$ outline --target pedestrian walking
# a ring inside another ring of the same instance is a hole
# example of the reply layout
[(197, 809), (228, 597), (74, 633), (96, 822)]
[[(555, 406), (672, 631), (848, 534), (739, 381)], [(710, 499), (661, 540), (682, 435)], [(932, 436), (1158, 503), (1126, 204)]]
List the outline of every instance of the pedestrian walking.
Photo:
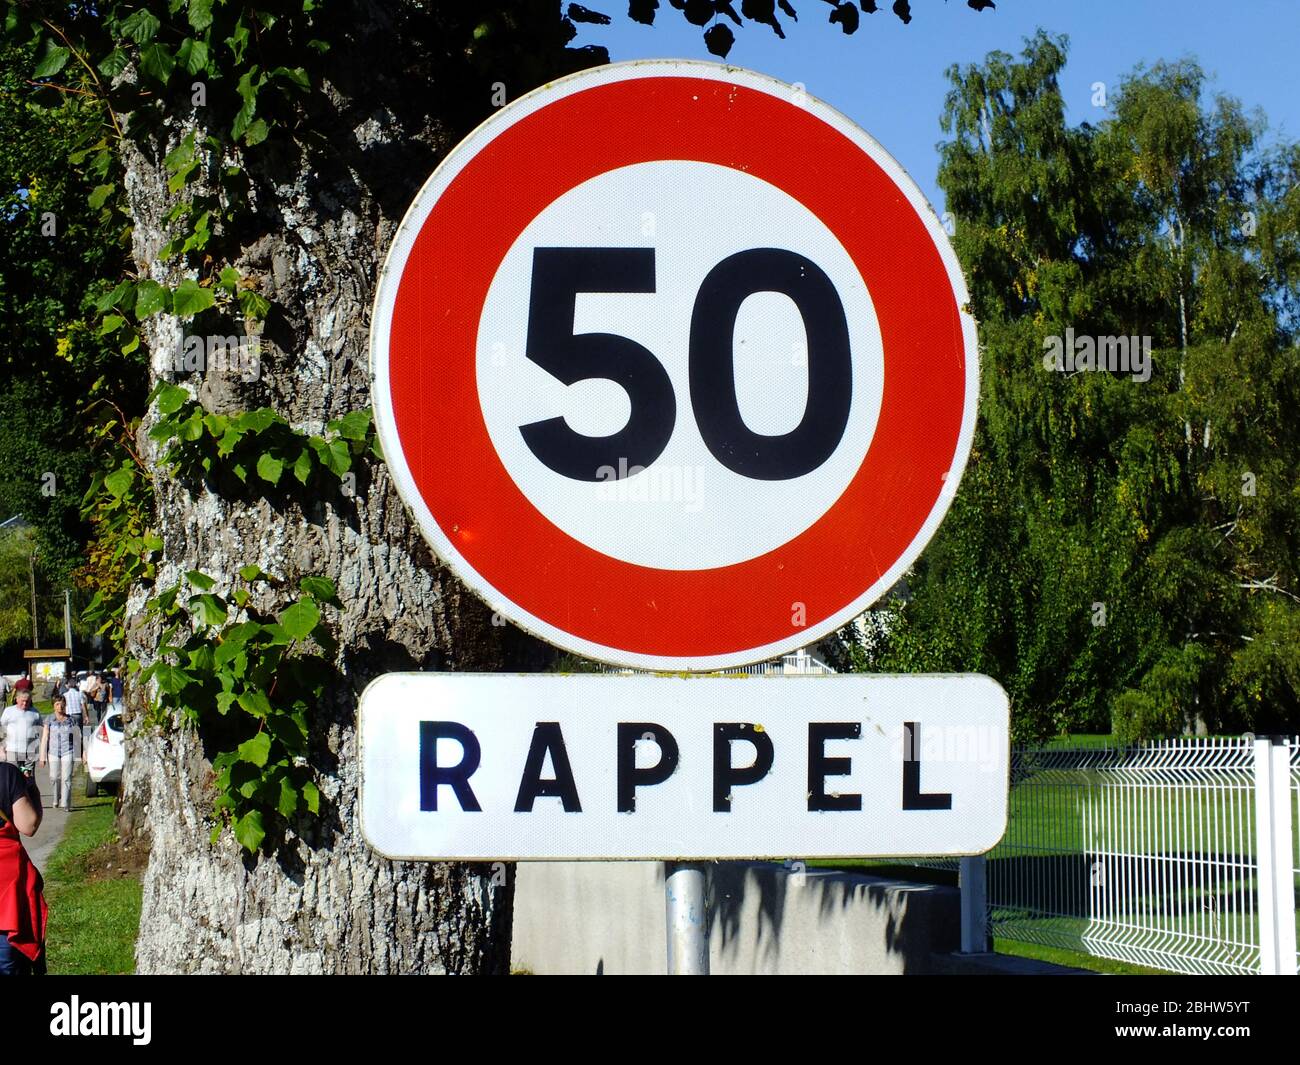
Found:
[(88, 748), (90, 726), (85, 719), (87, 702), (86, 698), (75, 684), (69, 684), (64, 694), (67, 714), (75, 727), (78, 748), (76, 753), (79, 757)]
[(101, 722), (105, 715), (109, 690), (102, 673), (93, 674), (94, 683), (89, 694), (95, 715), (95, 724)]
[(66, 701), (64, 696), (56, 695), (53, 700), (53, 713), (45, 722), (41, 739), (40, 762), (42, 766), (49, 764), (55, 806), (70, 810), (70, 801), (75, 754), (80, 745), (80, 727), (72, 722), (66, 712)]
[(3, 751), (0, 755), (7, 762), (17, 765), (27, 778), (33, 778), (39, 752), (42, 729), (41, 717), (32, 704), (32, 682), (24, 677), (15, 684), (15, 705), (6, 708), (0, 718), (0, 728), (4, 729)]

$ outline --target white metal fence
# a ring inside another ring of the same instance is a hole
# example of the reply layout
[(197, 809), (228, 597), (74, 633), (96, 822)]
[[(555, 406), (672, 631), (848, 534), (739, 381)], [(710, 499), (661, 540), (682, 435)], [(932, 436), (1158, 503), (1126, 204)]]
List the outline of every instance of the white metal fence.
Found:
[[(1292, 855), (1292, 882), (1297, 911), (1300, 913), (1300, 738), (1293, 738), (1289, 744), (1290, 778), (1290, 794), (1293, 844)], [(1296, 971), (1300, 971), (1300, 949), (1296, 951)], [(1300, 936), (1300, 917), (1297, 917), (1297, 936)]]
[(1008, 832), (985, 861), (989, 934), (1187, 973), (1297, 972), (1295, 891), (1300, 878), (1296, 807), (1300, 791), (1300, 740), (1274, 745), (1263, 739), (1178, 740), (1144, 746), (1013, 750)]

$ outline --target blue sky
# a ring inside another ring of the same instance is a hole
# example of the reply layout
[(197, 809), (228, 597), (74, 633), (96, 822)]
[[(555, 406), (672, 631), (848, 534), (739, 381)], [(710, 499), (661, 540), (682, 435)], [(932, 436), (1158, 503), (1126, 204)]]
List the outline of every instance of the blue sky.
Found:
[[(1300, 139), (1300, 96), (1296, 52), (1300, 39), (1300, 0), (1249, 0), (1239, 3), (1204, 0), (998, 0), (996, 11), (972, 12), (962, 0), (912, 0), (913, 21), (906, 27), (890, 13), (887, 1), (850, 37), (826, 21), (831, 8), (822, 0), (792, 0), (801, 21), (781, 20), (788, 38), (781, 40), (766, 26), (749, 23), (735, 30), (737, 39), (727, 62), (797, 83), (855, 120), (896, 157), (941, 212), (944, 205), (935, 181), (938, 158), (934, 146), (943, 138), (938, 121), (947, 87), (945, 72), (950, 65), (978, 62), (992, 49), (1019, 54), (1023, 40), (1039, 27), (1070, 36), (1070, 53), (1062, 84), (1071, 124), (1102, 119), (1107, 112), (1092, 105), (1092, 83), (1102, 81), (1110, 92), (1139, 64), (1195, 56), (1213, 79), (1209, 90), (1237, 97), (1249, 109), (1260, 106), (1270, 121), (1270, 138)], [(699, 27), (692, 26), (664, 0), (653, 28), (627, 20), (624, 0), (591, 1), (587, 5), (615, 16), (610, 27), (582, 26), (576, 44), (606, 45), (613, 60), (672, 57), (710, 59)]]

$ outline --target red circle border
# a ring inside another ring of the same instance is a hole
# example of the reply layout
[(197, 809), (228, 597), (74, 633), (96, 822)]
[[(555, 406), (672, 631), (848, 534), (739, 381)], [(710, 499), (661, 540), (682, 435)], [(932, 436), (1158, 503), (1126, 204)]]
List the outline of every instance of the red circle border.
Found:
[[(685, 659), (733, 654), (787, 640), (842, 612), (876, 583), (912, 544), (938, 503), (958, 454), (968, 383), (962, 320), (947, 270), (923, 219), (885, 170), (853, 140), (802, 106), (744, 84), (687, 76), (647, 76), (600, 84), (563, 96), (501, 130), (467, 160), (430, 210), (412, 246), (399, 281), (389, 333), (389, 378), (394, 424), (413, 483), (450, 544), (498, 595), (554, 628), (593, 644), (634, 654)], [(476, 376), (477, 335), (484, 301), (500, 264), (523, 229), (554, 199), (602, 172), (643, 162), (675, 159), (727, 166), (768, 182), (800, 201), (837, 236), (861, 272), (876, 309), (884, 347), (885, 376), (880, 414), (868, 454), (835, 505), (799, 536), (757, 558), (712, 570), (667, 570), (636, 565), (598, 553), (558, 528), (525, 497), (501, 463), (481, 415)]]

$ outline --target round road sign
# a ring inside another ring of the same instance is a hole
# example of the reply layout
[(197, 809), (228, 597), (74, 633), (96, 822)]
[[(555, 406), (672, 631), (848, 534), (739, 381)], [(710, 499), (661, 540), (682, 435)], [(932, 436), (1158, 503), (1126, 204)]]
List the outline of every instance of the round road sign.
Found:
[(378, 285), (371, 335), (374, 414), (390, 473), (428, 540), (457, 575), (499, 613), (558, 646), (595, 659), (639, 668), (709, 670), (756, 662), (813, 643), (861, 613), (907, 570), (933, 534), (953, 497), (971, 445), (978, 387), (976, 335), (959, 266), (933, 211), (897, 162), (855, 124), (802, 91), (753, 72), (698, 62), (656, 61), (604, 66), (557, 81), (501, 109), (450, 153), (421, 190), (394, 239)]

